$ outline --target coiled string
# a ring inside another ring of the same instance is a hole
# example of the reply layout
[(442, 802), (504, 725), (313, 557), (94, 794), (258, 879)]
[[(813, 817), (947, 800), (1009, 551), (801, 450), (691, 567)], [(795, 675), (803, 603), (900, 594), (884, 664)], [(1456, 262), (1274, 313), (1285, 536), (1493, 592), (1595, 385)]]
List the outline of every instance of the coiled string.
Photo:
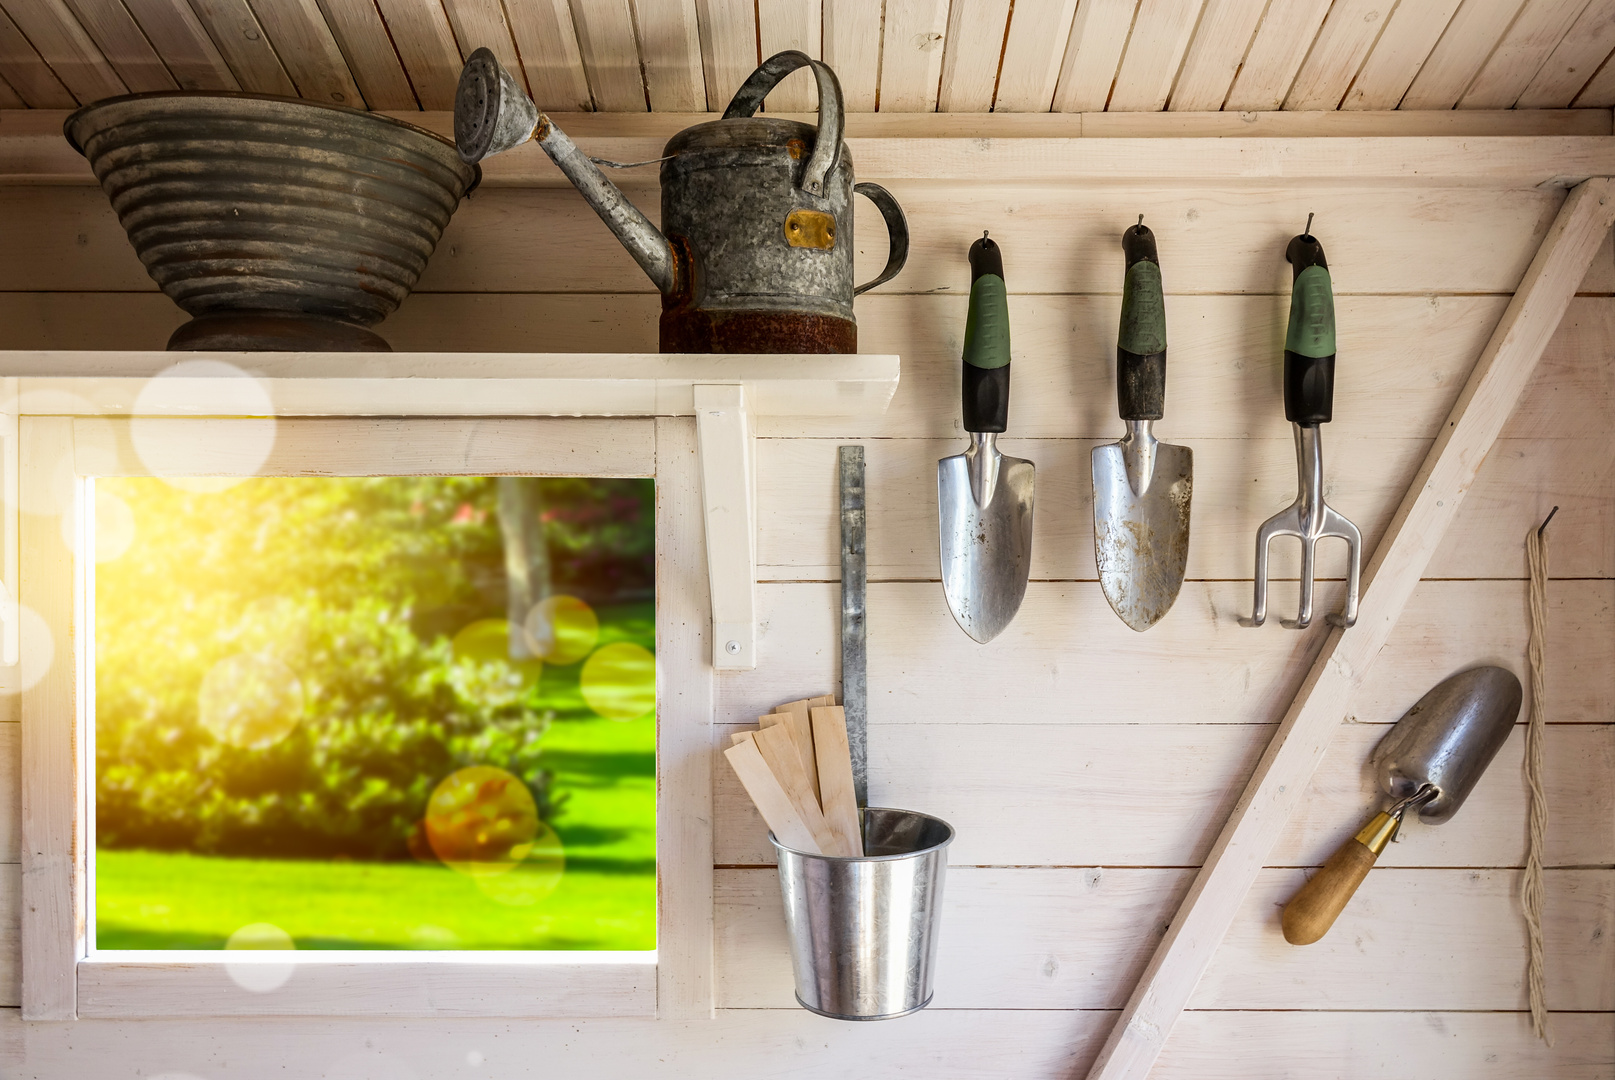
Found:
[(1545, 653), (1547, 626), (1548, 551), (1544, 531), (1559, 507), (1555, 506), (1541, 526), (1527, 533), (1526, 548), (1530, 578), (1529, 595), (1531, 630), (1528, 652), (1531, 678), (1531, 713), (1526, 736), (1525, 774), (1529, 790), (1529, 840), (1526, 866), (1520, 896), (1529, 938), (1528, 993), (1534, 1034), (1552, 1047), (1553, 1040), (1548, 1027), (1542, 918), (1545, 895), (1542, 860), (1549, 815), (1543, 784), (1546, 699)]

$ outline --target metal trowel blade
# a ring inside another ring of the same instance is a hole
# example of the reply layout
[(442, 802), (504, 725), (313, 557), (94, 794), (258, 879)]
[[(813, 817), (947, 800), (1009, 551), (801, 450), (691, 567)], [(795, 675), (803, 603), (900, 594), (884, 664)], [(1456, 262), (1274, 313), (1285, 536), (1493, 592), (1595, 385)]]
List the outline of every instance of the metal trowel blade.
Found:
[(1135, 631), (1144, 631), (1164, 617), (1175, 601), (1184, 580), (1189, 540), (1193, 461), (1189, 447), (1156, 442), (1153, 470), (1142, 493), (1137, 492), (1129, 478), (1121, 442), (1093, 448), (1092, 461), (1096, 563), (1103, 592), (1116, 614)]
[(987, 644), (1012, 622), (1025, 594), (1031, 563), (1034, 467), (1030, 461), (1002, 455), (996, 486), (984, 507), (978, 506), (971, 484), (966, 454), (939, 459), (937, 471), (942, 582), (949, 607), (959, 626), (976, 641)]
[(1395, 799), (1410, 796), (1428, 783), (1437, 789), (1437, 796), (1419, 807), (1419, 818), (1427, 824), (1438, 824), (1452, 818), (1508, 738), (1519, 716), (1523, 700), (1522, 682), (1509, 670), (1494, 666), (1482, 666), (1457, 673), (1431, 689), (1388, 731), (1369, 759), (1384, 791)]

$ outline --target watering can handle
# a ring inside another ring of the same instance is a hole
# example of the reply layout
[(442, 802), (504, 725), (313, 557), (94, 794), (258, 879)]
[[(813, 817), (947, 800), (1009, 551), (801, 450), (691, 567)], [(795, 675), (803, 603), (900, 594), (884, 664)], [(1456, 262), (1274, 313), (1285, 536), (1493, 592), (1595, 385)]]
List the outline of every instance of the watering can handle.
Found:
[(787, 50), (774, 55), (760, 65), (738, 89), (723, 115), (724, 120), (754, 116), (769, 92), (787, 75), (804, 66), (812, 67), (817, 84), (819, 100), (819, 125), (814, 148), (803, 173), (802, 190), (816, 196), (824, 195), (826, 179), (838, 161), (843, 132), (844, 105), (838, 79), (828, 66), (796, 50)]
[(905, 265), (909, 249), (909, 234), (905, 216), (900, 206), (891, 193), (877, 184), (864, 182), (854, 185), (855, 193), (863, 195), (871, 200), (881, 212), (889, 235), (889, 256), (886, 265), (877, 277), (853, 290), (855, 297), (895, 277)]

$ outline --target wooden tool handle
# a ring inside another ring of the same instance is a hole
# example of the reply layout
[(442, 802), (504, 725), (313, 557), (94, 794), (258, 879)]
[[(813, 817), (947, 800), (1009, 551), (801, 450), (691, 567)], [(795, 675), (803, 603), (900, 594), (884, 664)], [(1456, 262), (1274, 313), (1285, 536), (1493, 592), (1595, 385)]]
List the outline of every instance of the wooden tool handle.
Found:
[(1360, 832), (1343, 843), (1324, 865), (1301, 889), (1283, 909), (1282, 928), (1285, 939), (1292, 945), (1307, 945), (1320, 940), (1332, 926), (1377, 860), (1378, 854), (1394, 832), (1397, 822), (1388, 814), (1380, 813)]

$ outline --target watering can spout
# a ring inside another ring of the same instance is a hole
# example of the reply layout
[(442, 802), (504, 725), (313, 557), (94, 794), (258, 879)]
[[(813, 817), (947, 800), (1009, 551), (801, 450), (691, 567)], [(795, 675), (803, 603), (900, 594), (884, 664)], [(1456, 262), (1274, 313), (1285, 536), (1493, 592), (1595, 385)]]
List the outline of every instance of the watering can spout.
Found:
[(478, 48), (467, 60), (458, 84), (454, 114), (455, 141), (461, 158), (469, 164), (511, 149), (531, 139), (536, 141), (578, 190), (664, 295), (675, 289), (675, 264), (671, 246), (665, 237), (561, 130), (545, 116), (512, 76), (487, 48)]

